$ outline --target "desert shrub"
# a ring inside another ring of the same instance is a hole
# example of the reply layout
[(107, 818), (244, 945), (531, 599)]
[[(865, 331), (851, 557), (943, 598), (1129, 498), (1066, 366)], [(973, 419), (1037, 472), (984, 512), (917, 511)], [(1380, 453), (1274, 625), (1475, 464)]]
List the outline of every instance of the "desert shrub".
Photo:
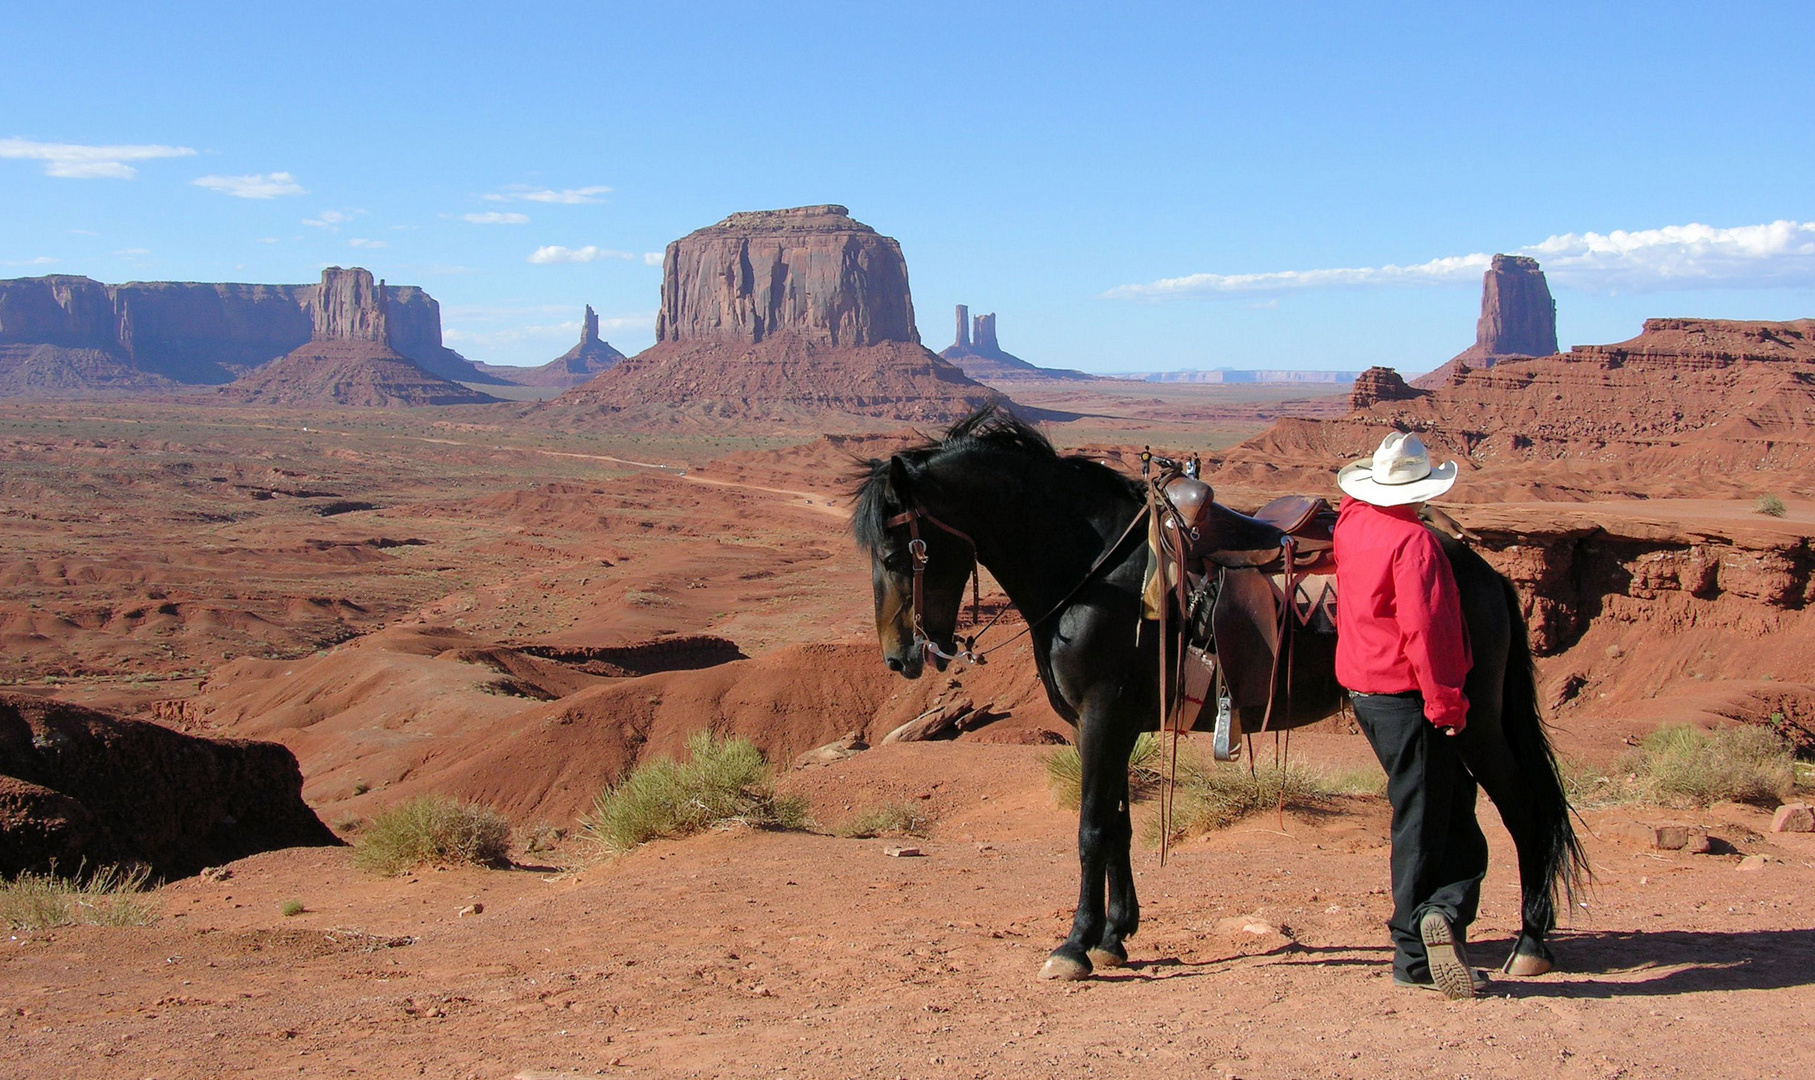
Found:
[(1686, 725), (1671, 725), (1659, 728), (1644, 739), (1631, 756), (1629, 770), (1639, 777), (1645, 793), (1658, 803), (1704, 806), (1713, 802), (1727, 800), (1773, 806), (1794, 787), (1793, 758), (1785, 742), (1771, 730), (1752, 726), (1723, 727), (1708, 733)]
[[(1295, 765), (1257, 767), (1252, 770), (1235, 763), (1219, 763), (1205, 758), (1193, 749), (1181, 748), (1171, 824), (1173, 840), (1227, 827), (1248, 816), (1285, 806), (1293, 808), (1315, 807), (1343, 795), (1369, 795), (1382, 793), (1385, 776), (1363, 771), (1328, 772)], [(1145, 839), (1156, 846), (1160, 839), (1160, 821), (1157, 813), (1148, 822)]]
[(586, 835), (610, 853), (623, 853), (653, 838), (686, 836), (720, 824), (743, 824), (761, 827), (798, 828), (807, 820), (806, 800), (775, 795), (769, 769), (759, 750), (745, 738), (719, 738), (704, 730), (689, 738), (687, 762), (659, 758), (636, 766), (617, 783), (600, 794), (581, 824)]
[[(1050, 788), (1056, 801), (1066, 808), (1077, 809), (1081, 800), (1082, 765), (1080, 753), (1075, 745), (1064, 745), (1045, 755), (1042, 759)], [(1165, 758), (1160, 740), (1153, 732), (1139, 734), (1129, 760), (1129, 785), (1131, 802), (1142, 799), (1164, 780)]]
[(374, 815), (360, 830), (353, 854), (354, 863), (363, 869), (386, 875), (397, 874), (427, 863), (440, 861), (495, 864), (504, 860), (509, 850), (510, 826), (504, 817), (485, 805), (434, 795), (421, 795)]
[(305, 905), (300, 900), (292, 899), (284, 902), (280, 907), (281, 914), (286, 917), (291, 917), (303, 914), (306, 910)]
[(926, 836), (932, 824), (931, 816), (920, 808), (906, 802), (889, 802), (859, 812), (833, 829), (835, 835), (847, 838), (866, 838), (886, 836)]
[(129, 868), (108, 867), (84, 878), (65, 878), (53, 873), (22, 873), (10, 881), (0, 882), (0, 925), (15, 930), (35, 930), (81, 923), (104, 926), (147, 926), (156, 922), (156, 912), (144, 895), (149, 877), (149, 867), (138, 866)]
[(1788, 509), (1780, 498), (1774, 494), (1766, 493), (1758, 497), (1753, 508), (1755, 513), (1776, 517), (1782, 517), (1786, 515)]
[(1682, 724), (1661, 726), (1609, 767), (1565, 761), (1562, 775), (1572, 804), (1582, 808), (1637, 803), (1696, 808), (1725, 800), (1773, 806), (1796, 788), (1793, 754), (1780, 736), (1765, 728), (1753, 726), (1724, 727), (1710, 732)]

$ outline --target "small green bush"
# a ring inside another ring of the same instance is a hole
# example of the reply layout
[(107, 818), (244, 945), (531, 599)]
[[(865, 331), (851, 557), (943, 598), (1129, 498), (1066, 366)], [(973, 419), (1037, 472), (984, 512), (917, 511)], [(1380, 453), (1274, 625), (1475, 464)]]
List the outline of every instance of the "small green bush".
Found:
[[(1154, 733), (1148, 732), (1138, 736), (1129, 758), (1129, 785), (1131, 801), (1139, 801), (1164, 781), (1165, 758), (1159, 738)], [(1043, 761), (1049, 785), (1055, 799), (1062, 807), (1078, 809), (1081, 799), (1082, 768), (1080, 753), (1075, 745), (1065, 745), (1044, 756)]]
[(83, 879), (60, 877), (53, 872), (48, 874), (22, 873), (10, 881), (0, 882), (0, 924), (14, 930), (36, 930), (81, 923), (104, 926), (149, 926), (156, 922), (156, 911), (144, 896), (150, 874), (149, 867), (107, 867)]
[(285, 901), (280, 908), (281, 914), (286, 917), (291, 917), (303, 914), (306, 910), (305, 906), (300, 900), (294, 899)]
[(1583, 808), (1638, 803), (1686, 808), (1706, 806), (1717, 801), (1736, 801), (1771, 807), (1792, 793), (1796, 786), (1793, 754), (1782, 738), (1766, 728), (1746, 725), (1720, 728), (1710, 732), (1677, 723), (1658, 728), (1607, 769), (1583, 763), (1566, 763), (1563, 771), (1566, 789), (1572, 804)]
[(684, 763), (659, 758), (636, 766), (615, 785), (600, 793), (591, 811), (581, 819), (585, 834), (611, 854), (626, 852), (653, 838), (687, 836), (722, 823), (741, 823), (759, 827), (800, 828), (807, 820), (806, 800), (774, 794), (770, 772), (759, 750), (749, 741), (738, 737), (719, 738), (704, 730), (691, 737), (687, 745), (689, 760)]
[(920, 808), (906, 802), (888, 802), (857, 813), (833, 830), (835, 835), (847, 838), (869, 838), (887, 836), (902, 836), (925, 837), (932, 826), (932, 818)]
[(430, 862), (445, 861), (490, 865), (504, 862), (510, 847), (510, 827), (508, 821), (490, 807), (437, 795), (420, 795), (374, 816), (359, 832), (353, 855), (354, 863), (362, 869), (391, 876)]
[(1781, 518), (1786, 515), (1787, 509), (1782, 500), (1774, 494), (1766, 493), (1758, 497), (1753, 508), (1755, 513)]

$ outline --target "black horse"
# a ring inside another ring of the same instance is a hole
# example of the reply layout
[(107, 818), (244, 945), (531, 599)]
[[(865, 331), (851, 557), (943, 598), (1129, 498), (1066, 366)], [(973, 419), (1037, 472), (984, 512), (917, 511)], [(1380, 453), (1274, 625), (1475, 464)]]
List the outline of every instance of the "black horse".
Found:
[[(1074, 725), (1083, 771), (1078, 842), (1082, 881), (1072, 931), (1042, 967), (1041, 977), (1074, 979), (1126, 962), (1125, 942), (1138, 928), (1139, 910), (1132, 870), (1127, 762), (1139, 733), (1158, 729), (1158, 624), (1142, 620), (1141, 594), (1146, 557), (1145, 529), (1130, 526), (1146, 504), (1141, 483), (1096, 461), (1057, 453), (1042, 433), (993, 405), (958, 422), (941, 438), (868, 464), (855, 494), (852, 525), (857, 542), (872, 555), (877, 627), (885, 664), (907, 678), (917, 678), (929, 660), (942, 669), (957, 652), (956, 625), (973, 559), (987, 569), (1030, 622), (1036, 667), (1055, 710)], [(1512, 586), (1471, 549), (1443, 537), (1460, 590), (1475, 663), (1465, 688), (1471, 706), (1460, 746), (1466, 763), (1495, 804), (1517, 847), (1522, 885), (1522, 931), (1505, 969), (1514, 974), (1539, 974), (1552, 966), (1544, 936), (1554, 927), (1558, 888), (1571, 893), (1586, 865), (1538, 709), (1525, 627)], [(1310, 664), (1301, 656), (1292, 680), (1300, 702), (1322, 701), (1326, 713), (1336, 707), (1327, 662)], [(1219, 508), (1213, 519), (1239, 530), (1250, 520)]]

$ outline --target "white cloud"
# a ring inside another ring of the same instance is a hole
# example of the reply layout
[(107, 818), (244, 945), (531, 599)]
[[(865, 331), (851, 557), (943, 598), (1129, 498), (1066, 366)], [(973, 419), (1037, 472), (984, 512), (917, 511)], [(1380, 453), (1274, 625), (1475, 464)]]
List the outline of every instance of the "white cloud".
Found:
[(599, 248), (592, 245), (587, 245), (576, 249), (557, 245), (539, 247), (526, 260), (537, 265), (589, 263), (601, 259), (614, 259), (631, 260), (635, 258), (631, 253)]
[(293, 175), (287, 172), (274, 172), (267, 174), (251, 174), (236, 176), (207, 175), (191, 182), (195, 185), (234, 197), (252, 199), (269, 199), (277, 197), (306, 194), (306, 189), (297, 183)]
[[(1725, 228), (1691, 224), (1636, 231), (1566, 233), (1511, 251), (1537, 258), (1550, 282), (1582, 290), (1643, 292), (1703, 288), (1761, 288), (1815, 284), (1815, 224), (1783, 220), (1765, 224)], [(1206, 273), (1119, 286), (1101, 294), (1107, 298), (1153, 300), (1306, 289), (1472, 283), (1489, 266), (1490, 256), (1479, 253), (1435, 259), (1418, 265), (1284, 271), (1229, 275)]]
[(120, 250), (116, 252), (117, 255), (128, 258), (136, 258), (146, 256), (151, 254), (150, 250), (142, 247), (134, 247)]
[(275, 244), (279, 242), (278, 238), (272, 237), (267, 237), (263, 238), (259, 238), (257, 242), (264, 244)]
[(609, 186), (591, 186), (558, 190), (532, 188), (527, 185), (516, 184), (508, 186), (500, 192), (483, 195), (486, 200), (497, 202), (525, 201), (550, 204), (570, 205), (597, 204), (604, 200), (599, 197), (612, 192)]
[(73, 234), (93, 237), (97, 237), (100, 235), (97, 231), (75, 228), (68, 230)]
[(363, 214), (364, 210), (343, 211), (329, 209), (321, 211), (314, 219), (304, 219), (303, 224), (315, 227), (338, 231), (338, 226), (351, 222), (356, 217)]
[(1492, 261), (1486, 253), (1442, 258), (1415, 265), (1301, 270), (1228, 275), (1204, 273), (1146, 283), (1117, 286), (1102, 295), (1111, 298), (1156, 300), (1233, 293), (1271, 292), (1303, 289), (1391, 285), (1446, 284), (1476, 280)]
[(1768, 224), (1722, 228), (1693, 224), (1630, 232), (1617, 230), (1605, 235), (1592, 232), (1556, 235), (1521, 251), (1538, 259), (1549, 277), (1572, 287), (1598, 291), (1624, 290), (1637, 292), (1720, 287), (1755, 288), (1815, 283), (1815, 224), (1781, 220)]
[(642, 259), (645, 265), (659, 267), (663, 265), (664, 261), (664, 252), (646, 252), (642, 254)]
[(526, 224), (531, 220), (526, 214), (514, 212), (487, 211), (489, 212), (469, 213), (462, 215), (462, 220), (475, 224), (490, 225), (507, 225)]
[(379, 240), (363, 238), (353, 238), (348, 240), (348, 245), (355, 248), (364, 249), (377, 249), (389, 246), (386, 242)]
[(53, 257), (45, 256), (38, 256), (31, 259), (8, 261), (0, 265), (17, 266), (38, 266), (54, 264), (60, 260)]
[(193, 156), (196, 152), (193, 148), (158, 145), (122, 145), (100, 146), (40, 142), (18, 138), (0, 139), (0, 158), (35, 160), (42, 161), (45, 175), (57, 177), (90, 179), (97, 178), (130, 179), (136, 175), (136, 170), (127, 162)]

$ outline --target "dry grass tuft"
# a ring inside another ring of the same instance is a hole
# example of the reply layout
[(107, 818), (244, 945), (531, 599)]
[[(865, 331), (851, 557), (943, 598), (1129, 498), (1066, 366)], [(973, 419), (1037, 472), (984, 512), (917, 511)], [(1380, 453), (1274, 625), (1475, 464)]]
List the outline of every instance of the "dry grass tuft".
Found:
[(903, 802), (889, 802), (859, 812), (832, 830), (834, 835), (846, 838), (869, 838), (891, 836), (927, 837), (933, 822), (932, 817), (919, 807)]
[(430, 862), (465, 862), (490, 866), (503, 862), (509, 852), (510, 828), (508, 821), (490, 807), (437, 795), (422, 795), (377, 814), (360, 829), (353, 854), (355, 864), (365, 870), (391, 876)]
[(688, 739), (689, 760), (683, 763), (667, 759), (651, 760), (635, 767), (615, 785), (600, 794), (590, 812), (581, 819), (584, 833), (611, 854), (626, 852), (653, 838), (687, 836), (711, 827), (733, 824), (786, 829), (803, 827), (808, 817), (805, 799), (775, 795), (769, 769), (759, 750), (747, 740), (735, 737), (719, 738), (704, 730)]
[(1565, 782), (1572, 804), (1585, 808), (1633, 803), (1652, 804), (1682, 808), (1701, 807), (1723, 800), (1773, 807), (1797, 787), (1791, 748), (1775, 732), (1756, 726), (1723, 727), (1710, 732), (1685, 725), (1665, 725), (1649, 735), (1607, 770), (1576, 762), (1565, 769)]
[[(1067, 744), (1042, 757), (1052, 795), (1061, 806), (1071, 809), (1078, 809), (1081, 799), (1082, 766), (1080, 754), (1076, 746)], [(1149, 731), (1138, 736), (1129, 758), (1129, 784), (1131, 801), (1138, 801), (1152, 792), (1164, 779), (1164, 756), (1159, 738)]]
[(1786, 516), (1787, 508), (1781, 499), (1774, 494), (1766, 493), (1758, 497), (1753, 507), (1754, 513), (1780, 518)]
[(10, 881), (0, 882), (0, 925), (15, 930), (37, 930), (80, 923), (104, 926), (150, 926), (158, 920), (152, 905), (144, 896), (150, 872), (147, 866), (127, 868), (107, 867), (83, 879), (59, 877), (54, 872), (45, 874), (22, 873)]
[[(1319, 808), (1344, 795), (1378, 795), (1384, 792), (1384, 775), (1369, 771), (1329, 772), (1296, 765), (1256, 767), (1253, 771), (1237, 763), (1219, 763), (1204, 757), (1194, 749), (1180, 748), (1178, 784), (1173, 804), (1171, 841), (1225, 828), (1247, 817), (1283, 806), (1289, 809)], [(1157, 814), (1150, 819), (1144, 833), (1148, 843), (1158, 846), (1160, 838), (1160, 820)]]

